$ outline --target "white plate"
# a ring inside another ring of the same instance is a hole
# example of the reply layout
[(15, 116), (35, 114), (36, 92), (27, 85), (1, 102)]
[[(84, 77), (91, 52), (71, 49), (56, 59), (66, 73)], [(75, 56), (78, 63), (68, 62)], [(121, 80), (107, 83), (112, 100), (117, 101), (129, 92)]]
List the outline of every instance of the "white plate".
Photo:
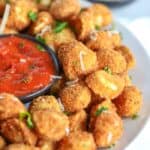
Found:
[[(143, 101), (144, 101), (142, 109), (139, 115), (141, 116), (136, 120), (128, 119), (124, 119), (124, 132), (123, 136), (119, 142), (116, 145), (113, 150), (123, 150), (129, 146), (136, 138), (138, 134), (139, 134), (146, 124), (147, 120), (148, 121), (150, 113), (150, 70), (149, 72), (150, 64), (150, 60), (147, 53), (146, 52), (140, 43), (134, 35), (125, 27), (118, 22), (116, 22), (116, 29), (122, 33), (123, 37), (123, 43), (129, 47), (132, 51), (137, 61), (136, 66), (129, 74), (132, 76), (133, 82), (142, 92), (143, 94)], [(89, 6), (90, 4), (91, 3), (81, 1), (82, 6)]]

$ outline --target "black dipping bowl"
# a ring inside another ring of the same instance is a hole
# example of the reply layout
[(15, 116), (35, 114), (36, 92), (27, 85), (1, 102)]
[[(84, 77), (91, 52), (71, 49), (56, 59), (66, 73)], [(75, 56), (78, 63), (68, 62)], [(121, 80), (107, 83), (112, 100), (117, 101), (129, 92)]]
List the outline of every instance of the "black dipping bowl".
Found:
[[(44, 48), (52, 59), (53, 61), (54, 66), (55, 70), (55, 75), (59, 75), (59, 63), (58, 59), (56, 55), (51, 48), (37, 40), (35, 40), (37, 39), (33, 37), (28, 35), (22, 34), (7, 34), (5, 35), (0, 35), (0, 38), (8, 37), (10, 36), (14, 36), (26, 39), (38, 44)], [(53, 79), (51, 83), (50, 83), (46, 86), (45, 87), (38, 90), (34, 92), (28, 94), (24, 96), (19, 97), (20, 100), (24, 103), (30, 102), (31, 101), (35, 98), (41, 95), (48, 93), (51, 87), (56, 81), (58, 79)]]

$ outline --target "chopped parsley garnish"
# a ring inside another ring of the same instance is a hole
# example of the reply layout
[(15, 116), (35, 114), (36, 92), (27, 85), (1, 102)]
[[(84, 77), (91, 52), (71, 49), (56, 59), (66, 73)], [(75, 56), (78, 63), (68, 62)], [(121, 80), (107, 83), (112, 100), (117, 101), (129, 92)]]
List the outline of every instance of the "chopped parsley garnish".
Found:
[(46, 42), (44, 38), (40, 36), (37, 36), (36, 39), (37, 40), (43, 44), (47, 43)]
[(6, 0), (6, 3), (10, 3), (10, 0)]
[(115, 144), (113, 144), (109, 146), (109, 149), (111, 149), (115, 147)]
[(41, 3), (41, 0), (36, 0), (37, 3)]
[(132, 117), (132, 120), (135, 120), (139, 117), (138, 114), (134, 114)]
[(22, 120), (26, 119), (26, 123), (28, 127), (29, 128), (33, 128), (34, 126), (33, 122), (32, 121), (31, 114), (28, 112), (21, 112), (19, 115), (19, 119)]
[(107, 66), (103, 68), (103, 70), (110, 74), (112, 74), (112, 73), (111, 69)]
[(53, 30), (55, 33), (59, 33), (60, 32), (68, 26), (68, 23), (66, 22), (56, 21), (56, 22), (55, 26)]
[(36, 21), (37, 17), (37, 13), (32, 11), (29, 11), (28, 16), (31, 21)]
[(100, 26), (98, 25), (96, 25), (95, 28), (95, 30), (99, 31), (100, 30)]
[(21, 80), (21, 82), (26, 84), (30, 82), (31, 80), (31, 76), (29, 76), (25, 75)]
[(132, 76), (130, 75), (129, 74), (129, 79), (132, 80)]
[(64, 114), (68, 116), (71, 114), (70, 112), (66, 111), (64, 111)]
[(42, 52), (46, 51), (45, 50), (42, 46), (38, 44), (37, 47), (38, 50)]
[(102, 106), (102, 107), (98, 109), (95, 113), (95, 116), (99, 116), (102, 112), (107, 111), (109, 109), (106, 107)]

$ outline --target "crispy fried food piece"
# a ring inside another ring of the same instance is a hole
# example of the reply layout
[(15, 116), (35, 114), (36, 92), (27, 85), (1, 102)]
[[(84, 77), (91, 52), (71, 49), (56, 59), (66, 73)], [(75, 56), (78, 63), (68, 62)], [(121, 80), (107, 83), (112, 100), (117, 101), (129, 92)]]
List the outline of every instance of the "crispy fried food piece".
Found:
[(67, 28), (63, 29), (61, 32), (57, 33), (56, 33), (52, 31), (45, 32), (43, 36), (42, 36), (45, 40), (47, 45), (51, 47), (52, 49), (56, 51), (58, 47), (62, 44), (66, 42), (71, 42), (69, 41), (75, 40), (75, 36), (71, 29)]
[(114, 99), (115, 98), (123, 91), (125, 82), (124, 79), (123, 79), (117, 75), (112, 75), (108, 73), (107, 72), (102, 70), (99, 70), (91, 74), (86, 78), (86, 82), (89, 88), (97, 95), (102, 98)]
[(50, 12), (53, 16), (55, 19), (62, 20), (66, 20), (74, 18), (80, 11), (80, 5), (79, 0), (56, 0), (52, 1), (50, 8)]
[(131, 69), (135, 66), (136, 62), (136, 61), (131, 51), (127, 46), (122, 45), (120, 46), (114, 48), (116, 49), (113, 49), (119, 52), (125, 57), (127, 64), (127, 68), (130, 69)]
[(105, 100), (104, 100), (101, 102), (92, 106), (91, 108), (90, 115), (90, 121), (89, 126), (90, 130), (93, 130), (97, 116), (97, 111), (100, 111), (102, 109), (100, 108), (105, 108), (111, 110), (112, 111), (116, 111), (116, 107), (115, 106), (112, 102), (111, 100), (107, 99)]
[(59, 146), (58, 145), (58, 150), (96, 150), (96, 147), (92, 134), (87, 132), (73, 132), (72, 134), (71, 132), (69, 136), (67, 136), (61, 140)]
[(51, 14), (45, 11), (42, 11), (38, 13), (38, 15), (37, 20), (33, 22), (30, 26), (29, 33), (33, 35), (36, 35), (42, 32), (42, 31), (45, 27), (50, 26), (51, 27), (53, 25), (54, 21), (51, 15), (49, 15)]
[(40, 149), (41, 150), (56, 150), (56, 143), (52, 141), (48, 140), (47, 140), (42, 139), (38, 141), (37, 145)]
[(107, 110), (105, 111), (104, 111), (100, 114), (97, 116), (93, 131), (94, 138), (97, 146), (101, 148), (102, 147), (108, 147), (115, 143), (121, 138), (123, 131), (123, 123), (121, 119), (118, 114), (114, 111)]
[(48, 10), (48, 8), (49, 8), (52, 1), (53, 0), (34, 0), (37, 4), (39, 10)]
[(40, 149), (33, 146), (22, 144), (12, 144), (8, 145), (5, 149), (4, 147), (4, 150), (40, 150)]
[(18, 31), (20, 31), (24, 29), (29, 25), (31, 21), (28, 15), (29, 15), (30, 12), (35, 13), (37, 13), (38, 9), (37, 11), (37, 7), (36, 5), (33, 1), (29, 0), (16, 0), (9, 3), (11, 4), (11, 8), (10, 13), (7, 24), (8, 27), (16, 29)]
[(3, 150), (6, 144), (6, 143), (3, 137), (1, 135), (0, 138), (0, 150)]
[(140, 91), (134, 86), (127, 86), (129, 87), (125, 87), (124, 91), (120, 94), (122, 95), (118, 95), (120, 96), (116, 98), (113, 102), (115, 103), (117, 109), (117, 113), (118, 112), (120, 116), (125, 117), (132, 117), (132, 116), (137, 114), (139, 111), (141, 107), (142, 103), (142, 96)]
[(35, 129), (39, 137), (45, 138), (54, 141), (58, 141), (66, 135), (66, 130), (68, 130), (69, 126), (69, 122), (68, 117), (64, 114), (59, 112), (46, 110), (37, 110), (33, 112), (32, 113), (33, 121), (35, 125)]
[(60, 46), (58, 50), (58, 56), (61, 63), (63, 67), (64, 72), (67, 78), (71, 80), (74, 80), (81, 76), (86, 75), (97, 69), (97, 60), (96, 53), (87, 48), (85, 45), (80, 42), (76, 41), (73, 41), (69, 43), (65, 43), (61, 45)]
[(119, 74), (120, 77), (124, 79), (125, 83), (125, 88), (127, 86), (131, 86), (132, 84), (132, 80), (130, 75), (128, 75), (128, 72), (124, 72), (124, 73)]
[(0, 0), (0, 16), (3, 16), (4, 8), (5, 10), (6, 1), (7, 0)]
[(36, 135), (32, 132), (33, 131), (29, 129), (24, 122), (19, 120), (20, 119), (14, 118), (10, 118), (12, 119), (7, 119), (7, 120), (2, 122), (0, 125), (0, 132), (9, 142), (14, 143), (22, 143), (31, 145), (35, 145), (37, 140), (37, 139)]
[(74, 114), (72, 114), (69, 116), (70, 130), (71, 132), (75, 132), (80, 130), (81, 131), (85, 131), (86, 130), (87, 116), (86, 112), (83, 110), (79, 111)]
[(115, 47), (120, 45), (121, 43), (121, 38), (118, 32), (108, 31), (93, 31), (89, 34), (88, 39), (86, 43), (87, 47), (88, 47), (95, 51), (100, 50), (109, 49), (113, 49)]
[(87, 107), (91, 100), (91, 95), (90, 91), (86, 85), (82, 83), (75, 83), (75, 84), (68, 86), (67, 86), (60, 91), (60, 98), (62, 102), (62, 103), (64, 106), (66, 111), (71, 112), (76, 112), (81, 110)]
[(117, 74), (125, 72), (127, 69), (127, 64), (125, 59), (119, 52), (109, 49), (111, 50), (101, 50), (97, 51), (97, 55), (98, 65), (99, 69), (105, 69), (103, 68), (108, 67), (112, 73), (117, 73)]
[(55, 111), (62, 112), (62, 111), (59, 104), (57, 100), (54, 96), (39, 96), (38, 98), (34, 99), (31, 103), (29, 107), (29, 110), (31, 113), (37, 110), (46, 110)]
[(26, 111), (26, 110), (25, 106), (21, 103), (19, 99), (13, 95), (5, 93), (1, 93), (0, 96), (0, 121), (5, 120), (12, 117), (16, 117), (18, 116), (20, 112), (22, 112)]
[(98, 4), (93, 4), (92, 6), (87, 9), (90, 11), (91, 11), (94, 17), (94, 20), (95, 24), (99, 26), (99, 27), (104, 26), (110, 25), (112, 22), (112, 14), (110, 10), (106, 5), (100, 4), (96, 3)]

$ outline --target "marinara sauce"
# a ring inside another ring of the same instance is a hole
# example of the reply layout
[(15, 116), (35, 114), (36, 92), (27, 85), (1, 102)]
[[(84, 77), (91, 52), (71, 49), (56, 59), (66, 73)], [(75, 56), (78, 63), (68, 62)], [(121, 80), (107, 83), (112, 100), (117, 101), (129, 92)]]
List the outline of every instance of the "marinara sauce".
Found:
[(6, 37), (0, 38), (0, 92), (4, 92), (11, 93), (17, 96), (23, 96), (27, 94), (32, 93), (46, 86), (51, 82), (52, 82), (52, 75), (55, 74), (55, 70), (52, 58), (50, 56), (47, 51), (43, 51), (39, 45), (25, 38), (23, 38), (16, 36), (10, 36)]

